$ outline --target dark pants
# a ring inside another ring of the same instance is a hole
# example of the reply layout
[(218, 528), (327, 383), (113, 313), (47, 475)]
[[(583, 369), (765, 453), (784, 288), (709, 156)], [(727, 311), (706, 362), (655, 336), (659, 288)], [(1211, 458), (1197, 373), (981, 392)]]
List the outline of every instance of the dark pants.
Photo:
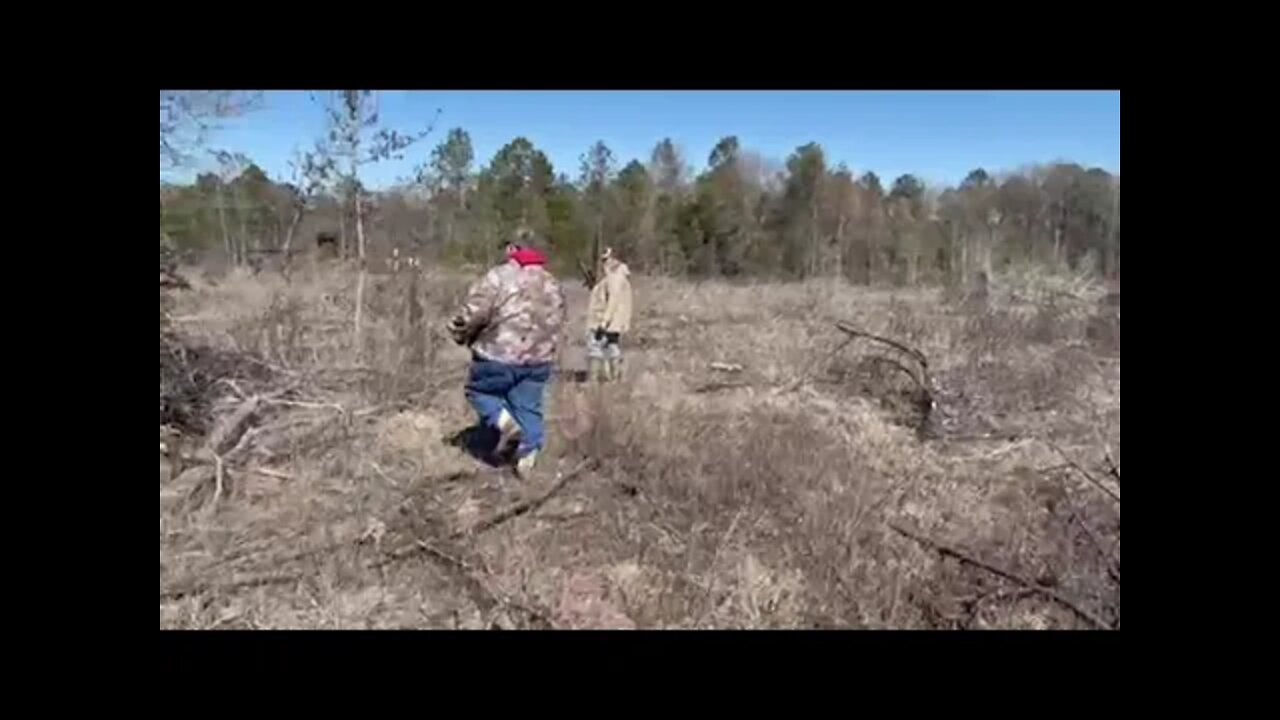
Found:
[(543, 420), (543, 401), (545, 387), (551, 376), (551, 363), (528, 366), (511, 365), (477, 357), (473, 358), (466, 386), (466, 397), (477, 412), (483, 425), (489, 428), (496, 428), (501, 411), (505, 409), (514, 417), (522, 430), (522, 438), (516, 457), (522, 457), (543, 447), (545, 436)]

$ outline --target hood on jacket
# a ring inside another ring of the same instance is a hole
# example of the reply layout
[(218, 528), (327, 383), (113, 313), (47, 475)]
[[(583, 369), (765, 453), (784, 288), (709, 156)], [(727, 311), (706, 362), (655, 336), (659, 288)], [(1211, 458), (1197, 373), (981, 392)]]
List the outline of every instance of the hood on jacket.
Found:
[(610, 259), (606, 264), (605, 269), (607, 273), (617, 273), (625, 277), (629, 277), (629, 267), (622, 261), (614, 259)]

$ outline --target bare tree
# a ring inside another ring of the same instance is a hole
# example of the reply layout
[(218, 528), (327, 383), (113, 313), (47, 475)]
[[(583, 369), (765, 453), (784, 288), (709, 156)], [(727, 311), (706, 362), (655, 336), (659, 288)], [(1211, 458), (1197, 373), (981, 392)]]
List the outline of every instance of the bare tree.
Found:
[(361, 168), (384, 160), (402, 158), (405, 150), (431, 133), (438, 111), (422, 130), (407, 135), (380, 127), (377, 93), (371, 90), (342, 90), (329, 93), (323, 104), (328, 123), (328, 135), (318, 146), (318, 152), (336, 173), (353, 200), (359, 270), (354, 318), (354, 339), (356, 351), (360, 353), (364, 293), (367, 273), (367, 258), (365, 238), (363, 193), (360, 178)]
[(174, 169), (191, 164), (197, 156), (196, 152), (206, 142), (209, 132), (216, 128), (221, 120), (237, 116), (260, 106), (262, 97), (260, 92), (236, 91), (182, 91), (160, 90), (160, 169)]
[(284, 270), (287, 274), (292, 255), (293, 242), (298, 227), (318, 196), (335, 173), (334, 160), (318, 148), (308, 152), (295, 152), (293, 159), (290, 163), (291, 173), (289, 190), (291, 209), (291, 216), (281, 249)]

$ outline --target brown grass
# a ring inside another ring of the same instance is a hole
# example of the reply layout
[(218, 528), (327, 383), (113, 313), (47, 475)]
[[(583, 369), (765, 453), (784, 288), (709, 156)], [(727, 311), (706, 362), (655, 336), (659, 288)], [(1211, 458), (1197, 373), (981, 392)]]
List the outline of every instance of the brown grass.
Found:
[[(838, 283), (737, 286), (637, 278), (637, 318), (627, 342), (627, 382), (606, 388), (558, 381), (549, 389), (549, 447), (542, 471), (527, 484), (482, 465), (445, 441), (473, 421), (460, 389), (467, 356), (437, 332), (469, 277), (429, 272), (413, 287), (405, 277), (371, 277), (363, 347), (352, 346), (353, 276), (337, 268), (298, 271), (291, 279), (233, 272), (215, 284), (188, 272), (194, 287), (178, 296), (171, 320), (188, 346), (248, 359), (208, 386), (210, 415), (224, 418), (246, 395), (274, 396), (253, 419), (254, 434), (226, 464), (227, 491), (215, 506), (208, 500), (208, 471), (173, 477), (161, 458), (160, 619), (161, 628), (485, 628), (492, 627), (625, 628), (1071, 628), (1091, 625), (1047, 593), (1069, 598), (1110, 625), (1119, 624), (1119, 504), (1083, 478), (1082, 471), (1119, 493), (1103, 462), (1120, 454), (1118, 310), (1106, 310), (1098, 289), (1077, 280), (1020, 276), (993, 285), (988, 309), (947, 304), (940, 291), (870, 291)], [(890, 382), (867, 375), (874, 344), (844, 341), (837, 320), (911, 344), (927, 355), (937, 383), (937, 439), (922, 440), (905, 419)], [(478, 533), (470, 531), (586, 460), (589, 467), (539, 507)], [(582, 369), (584, 290), (574, 286), (561, 367)], [(893, 524), (953, 547), (1032, 583), (1030, 589), (893, 532)], [(411, 332), (410, 294), (422, 305), (424, 329)], [(742, 366), (736, 373), (710, 367), (712, 362)]]

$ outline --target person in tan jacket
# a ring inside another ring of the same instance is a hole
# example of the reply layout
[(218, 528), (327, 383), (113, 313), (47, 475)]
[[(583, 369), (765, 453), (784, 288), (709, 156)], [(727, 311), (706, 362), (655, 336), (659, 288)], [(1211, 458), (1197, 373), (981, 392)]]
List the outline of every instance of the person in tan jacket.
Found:
[(588, 347), (589, 373), (593, 379), (604, 381), (620, 381), (622, 374), (621, 337), (631, 329), (632, 293), (628, 267), (614, 255), (611, 249), (606, 248), (601, 257), (602, 272), (600, 278), (591, 290), (588, 312)]

